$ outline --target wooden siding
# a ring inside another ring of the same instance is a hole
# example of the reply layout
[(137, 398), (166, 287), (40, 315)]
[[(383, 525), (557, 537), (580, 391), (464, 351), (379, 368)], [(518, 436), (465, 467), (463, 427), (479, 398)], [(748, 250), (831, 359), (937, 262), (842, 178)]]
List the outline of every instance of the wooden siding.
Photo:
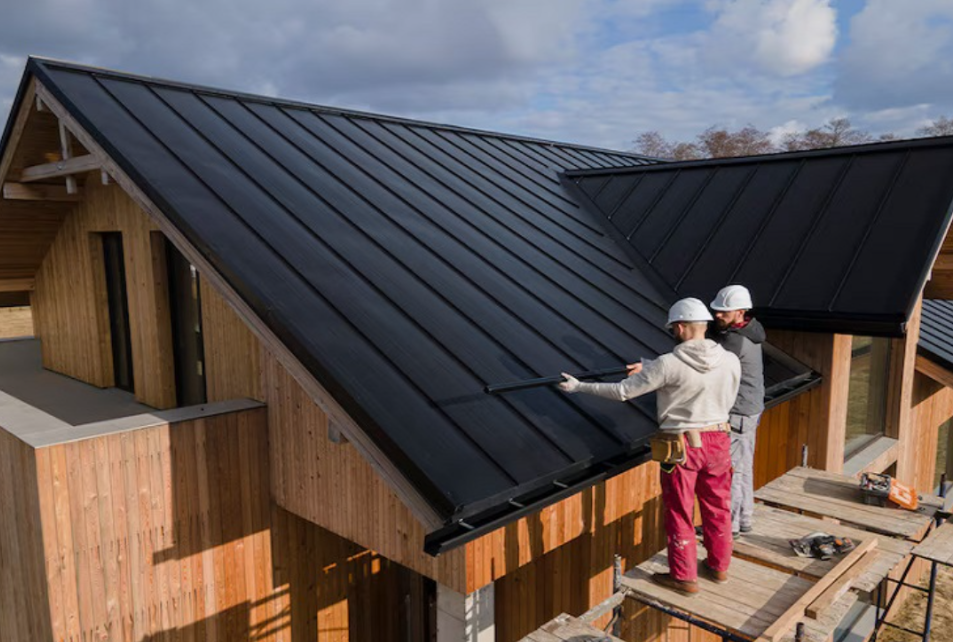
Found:
[(31, 336), (34, 334), (33, 321), (33, 315), (29, 306), (20, 306), (18, 307), (0, 307), (0, 339), (9, 338)]
[(201, 296), (205, 370), (208, 402), (225, 401), (244, 397), (265, 401), (262, 389), (259, 342), (221, 295), (203, 279), (201, 279)]
[[(788, 436), (803, 440), (802, 444), (787, 445), (798, 449), (797, 463), (800, 462), (800, 445), (808, 445), (808, 463), (811, 467), (837, 472), (843, 470), (851, 358), (851, 339), (849, 335), (798, 332), (771, 330), (768, 335), (768, 341), (783, 351), (819, 372), (823, 378), (822, 384), (805, 395), (798, 398), (797, 409), (788, 419)], [(784, 431), (779, 424), (772, 430)]]
[[(4, 587), (26, 587), (0, 593), (0, 641), (46, 639), (79, 642), (96, 639), (136, 642), (159, 640), (396, 641), (408, 633), (421, 640), (429, 624), (427, 579), (274, 506), (269, 498), (266, 411), (257, 409), (114, 434), (38, 449), (10, 448), (11, 437), (0, 431), (0, 509), (19, 516), (0, 525), (0, 566)], [(31, 536), (37, 563), (3, 567), (10, 545), (13, 559), (29, 560)], [(28, 570), (42, 578), (45, 555), (46, 582), (29, 582)], [(31, 634), (10, 633), (6, 623), (11, 622)], [(34, 493), (9, 491), (26, 485)], [(48, 603), (47, 613), (35, 610)]]
[(910, 482), (922, 493), (933, 492), (936, 469), (936, 458), (939, 445), (939, 429), (942, 424), (953, 417), (953, 388), (948, 387), (917, 371), (915, 378), (913, 394), (913, 427), (914, 433), (911, 437), (917, 445), (915, 450), (916, 464), (916, 478)]
[(278, 505), (306, 519), (462, 593), (467, 592), (464, 550), (459, 549), (434, 558), (423, 552), (425, 530), (410, 511), (349, 442), (335, 443), (329, 438), (327, 417), (275, 358), (263, 350), (261, 358), (264, 381), (264, 394), (267, 405), (272, 463), (272, 495)]
[(39, 499), (37, 491), (37, 469), (31, 448), (0, 428), (0, 515), (4, 516), (0, 521), (0, 623), (0, 642), (21, 642), (52, 639), (49, 618), (45, 608), (48, 598), (44, 566), (42, 537), (37, 518), (39, 511)]
[(85, 199), (66, 218), (36, 276), (36, 290), (32, 301), (36, 310), (36, 335), (42, 340), (44, 367), (100, 387), (113, 386), (111, 348), (100, 243), (96, 234), (103, 232), (121, 232), (123, 238), (136, 397), (138, 401), (159, 408), (175, 407), (175, 385), (172, 358), (172, 345), (164, 255), (154, 251), (156, 228), (137, 205), (115, 184), (104, 186), (91, 179), (87, 184)]

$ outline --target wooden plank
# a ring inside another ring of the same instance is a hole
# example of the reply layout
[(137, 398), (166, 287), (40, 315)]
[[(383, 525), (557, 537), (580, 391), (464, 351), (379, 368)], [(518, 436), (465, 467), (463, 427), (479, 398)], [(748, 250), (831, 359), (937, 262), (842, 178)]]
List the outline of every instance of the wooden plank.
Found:
[(816, 599), (805, 609), (805, 614), (810, 618), (816, 620), (839, 600), (874, 563), (879, 555), (879, 551), (873, 550), (863, 556), (837, 579)]
[(101, 169), (102, 165), (101, 161), (93, 153), (81, 156), (28, 167), (23, 169), (20, 174), (19, 181), (25, 183), (59, 178)]
[(23, 278), (19, 279), (0, 279), (0, 292), (16, 292), (33, 291), (35, 288), (35, 279), (31, 278)]
[(762, 633), (758, 638), (758, 642), (778, 642), (785, 633), (795, 626), (796, 622), (804, 616), (805, 609), (816, 600), (849, 569), (854, 565), (865, 555), (876, 548), (878, 541), (876, 537), (872, 537), (861, 543), (835, 566), (831, 571), (812, 586)]
[[(815, 532), (826, 532), (839, 537), (846, 537), (858, 542), (870, 537), (870, 533), (860, 529), (830, 521), (825, 521), (756, 503), (752, 531), (734, 542), (734, 554), (748, 559), (752, 559), (783, 570), (816, 580), (828, 573), (837, 563), (837, 559), (827, 560), (800, 557), (793, 553), (788, 540), (808, 535)], [(873, 592), (885, 577), (910, 554), (915, 544), (903, 539), (884, 537), (879, 539), (877, 560), (855, 583), (855, 589), (868, 593)]]
[(908, 511), (864, 504), (856, 479), (834, 473), (804, 468), (796, 468), (756, 491), (754, 496), (759, 500), (844, 521), (873, 532), (911, 538), (915, 537), (929, 524), (936, 509), (933, 501), (924, 501), (919, 511)]
[(941, 366), (935, 363), (923, 355), (919, 353), (916, 358), (916, 370), (922, 373), (937, 382), (947, 387), (953, 388), (953, 373)]
[(7, 200), (35, 201), (77, 202), (82, 199), (82, 194), (78, 187), (74, 192), (69, 192), (67, 187), (59, 185), (29, 184), (14, 182), (5, 182), (3, 186), (3, 198)]
[(0, 181), (5, 181), (16, 150), (18, 148), (30, 114), (33, 108), (36, 85), (35, 79), (31, 79), (28, 83), (11, 129), (3, 155), (0, 159)]
[(945, 523), (936, 529), (920, 544), (913, 549), (913, 554), (917, 557), (948, 566), (953, 566), (953, 524), (949, 523)]

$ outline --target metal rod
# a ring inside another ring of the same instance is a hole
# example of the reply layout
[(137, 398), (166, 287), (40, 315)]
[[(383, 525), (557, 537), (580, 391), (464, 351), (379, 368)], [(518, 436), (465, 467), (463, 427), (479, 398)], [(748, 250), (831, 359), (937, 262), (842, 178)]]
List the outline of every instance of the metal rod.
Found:
[[(915, 630), (895, 624), (891, 622), (884, 622), (884, 626), (890, 627), (910, 634), (918, 637), (923, 635), (923, 632)], [(874, 642), (873, 638), (870, 642)]]
[(804, 642), (805, 638), (805, 626), (803, 622), (798, 622), (796, 626), (795, 637), (795, 642)]
[[(623, 573), (622, 560), (621, 555), (615, 553), (613, 561), (613, 593), (618, 593), (623, 590), (621, 578)], [(613, 636), (620, 637), (622, 633), (621, 629), (623, 614), (623, 608), (621, 603), (613, 609), (611, 632)]]
[[(883, 619), (886, 620), (893, 605), (900, 592), (901, 587), (899, 585), (888, 601), (884, 609)], [(913, 565), (915, 558), (911, 555), (908, 563), (898, 583), (902, 584), (906, 579)]]
[(801, 458), (801, 467), (808, 467), (808, 445), (804, 444), (802, 447)]
[(731, 632), (694, 617), (688, 614), (668, 607), (658, 602), (636, 598), (648, 606), (675, 618), (714, 634), (722, 637), (722, 639), (728, 642), (751, 642), (749, 637), (742, 637)]
[(927, 597), (927, 604), (925, 616), (925, 622), (923, 634), (923, 642), (929, 642), (931, 634), (934, 603), (938, 565), (936, 562), (931, 562), (931, 568), (929, 590)]
[[(484, 387), (484, 393), (493, 395), (505, 393), (557, 384), (565, 381), (561, 375), (496, 384), (489, 384)], [(589, 379), (624, 374), (628, 371), (628, 366), (615, 367), (588, 371), (572, 375), (577, 379)]]

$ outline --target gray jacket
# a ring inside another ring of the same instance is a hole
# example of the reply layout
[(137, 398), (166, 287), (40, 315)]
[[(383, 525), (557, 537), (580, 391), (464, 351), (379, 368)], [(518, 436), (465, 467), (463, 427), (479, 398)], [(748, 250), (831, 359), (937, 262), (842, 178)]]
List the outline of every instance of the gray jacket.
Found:
[(738, 357), (741, 363), (741, 381), (738, 396), (731, 410), (732, 414), (752, 416), (764, 411), (764, 373), (762, 349), (761, 345), (766, 339), (766, 333), (760, 322), (752, 318), (744, 328), (731, 328), (722, 332), (713, 329), (709, 337)]

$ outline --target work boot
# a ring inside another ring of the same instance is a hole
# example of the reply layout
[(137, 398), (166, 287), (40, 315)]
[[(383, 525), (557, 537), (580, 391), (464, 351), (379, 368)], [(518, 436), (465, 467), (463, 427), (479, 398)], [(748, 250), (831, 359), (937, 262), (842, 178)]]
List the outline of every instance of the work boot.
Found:
[(718, 584), (724, 584), (728, 582), (728, 575), (727, 571), (718, 571), (710, 567), (705, 560), (700, 566), (702, 573), (706, 578)]
[(749, 533), (753, 530), (753, 526), (751, 525), (742, 525), (740, 528), (740, 532), (741, 534), (745, 534)]
[(699, 592), (697, 581), (686, 581), (675, 579), (668, 573), (654, 573), (651, 577), (653, 582), (667, 588), (688, 595), (695, 594)]

